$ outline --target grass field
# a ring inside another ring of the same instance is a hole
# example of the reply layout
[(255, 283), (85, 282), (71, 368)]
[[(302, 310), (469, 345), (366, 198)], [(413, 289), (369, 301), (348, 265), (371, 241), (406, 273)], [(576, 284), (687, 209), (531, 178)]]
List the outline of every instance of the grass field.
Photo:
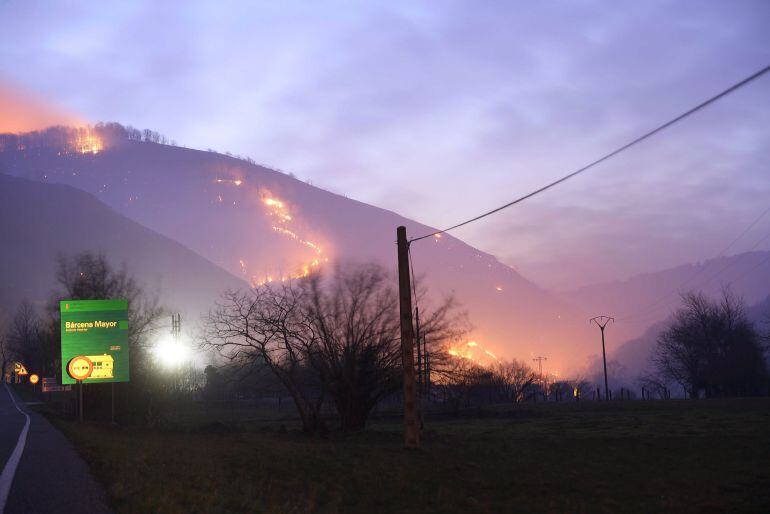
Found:
[(587, 512), (770, 512), (770, 399), (735, 400), (556, 404), (500, 409), (483, 417), (428, 421), (421, 451), (404, 451), (399, 423), (374, 423), (365, 433), (344, 437), (332, 434), (328, 439), (312, 439), (292, 430), (246, 428), (216, 431), (201, 429), (154, 431), (56, 421), (90, 465), (95, 476), (104, 484), (117, 512)]

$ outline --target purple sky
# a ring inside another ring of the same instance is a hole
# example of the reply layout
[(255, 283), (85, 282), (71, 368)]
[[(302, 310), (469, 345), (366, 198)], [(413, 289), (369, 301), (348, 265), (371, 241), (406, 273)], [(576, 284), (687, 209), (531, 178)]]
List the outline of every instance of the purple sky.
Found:
[[(42, 97), (91, 121), (113, 121), (156, 130), (190, 147), (234, 152), (294, 174), (315, 184), (441, 228), (517, 197), (590, 161), (770, 63), (770, 1), (501, 2), (437, 2), (237, 3), (114, 2), (67, 2), (53, 8), (48, 2), (0, 1), (0, 81)], [(455, 233), (548, 287), (565, 288), (713, 257), (770, 204), (770, 75), (674, 128), (583, 176), (533, 200)], [(770, 214), (730, 250), (734, 254), (751, 248), (770, 228)]]

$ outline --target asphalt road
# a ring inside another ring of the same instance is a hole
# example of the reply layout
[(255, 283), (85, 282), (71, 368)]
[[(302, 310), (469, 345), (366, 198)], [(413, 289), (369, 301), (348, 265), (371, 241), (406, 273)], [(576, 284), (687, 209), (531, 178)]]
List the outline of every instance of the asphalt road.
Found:
[[(5, 508), (4, 514), (48, 514), (85, 512), (98, 514), (110, 512), (104, 491), (91, 475), (85, 463), (78, 455), (68, 440), (43, 417), (29, 410), (16, 395), (16, 402), (31, 418), (26, 444), (16, 471)], [(16, 445), (26, 419), (15, 407), (4, 385), (0, 385), (0, 470), (4, 469), (7, 462)]]

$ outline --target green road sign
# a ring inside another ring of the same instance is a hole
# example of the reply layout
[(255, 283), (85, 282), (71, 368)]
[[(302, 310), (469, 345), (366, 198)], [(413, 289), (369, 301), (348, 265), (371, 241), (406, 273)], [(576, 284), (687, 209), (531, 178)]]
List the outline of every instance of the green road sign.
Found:
[(62, 384), (73, 384), (80, 380), (86, 383), (129, 382), (128, 315), (128, 305), (126, 300), (65, 300), (60, 302), (61, 332)]

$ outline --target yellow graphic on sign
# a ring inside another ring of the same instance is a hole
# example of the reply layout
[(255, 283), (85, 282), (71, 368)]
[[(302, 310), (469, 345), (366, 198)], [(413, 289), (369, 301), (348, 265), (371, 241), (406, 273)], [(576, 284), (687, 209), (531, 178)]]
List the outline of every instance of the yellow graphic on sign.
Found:
[(28, 371), (27, 370), (23, 364), (16, 362), (15, 365), (14, 371), (17, 376), (28, 375)]
[(39, 380), (39, 376), (36, 374), (31, 374), (29, 378), (30, 383), (33, 385), (37, 384)]
[(105, 355), (91, 356), (86, 357), (90, 359), (93, 365), (93, 370), (89, 378), (92, 379), (109, 379), (113, 378), (114, 358), (106, 353)]
[(78, 356), (71, 359), (67, 367), (68, 374), (74, 379), (78, 381), (84, 380), (90, 377), (93, 371), (93, 363), (87, 356)]
[(79, 356), (72, 359), (68, 366), (68, 372), (71, 377), (76, 380), (95, 379), (109, 379), (113, 378), (114, 361), (113, 357), (107, 354), (102, 355), (84, 356)]

